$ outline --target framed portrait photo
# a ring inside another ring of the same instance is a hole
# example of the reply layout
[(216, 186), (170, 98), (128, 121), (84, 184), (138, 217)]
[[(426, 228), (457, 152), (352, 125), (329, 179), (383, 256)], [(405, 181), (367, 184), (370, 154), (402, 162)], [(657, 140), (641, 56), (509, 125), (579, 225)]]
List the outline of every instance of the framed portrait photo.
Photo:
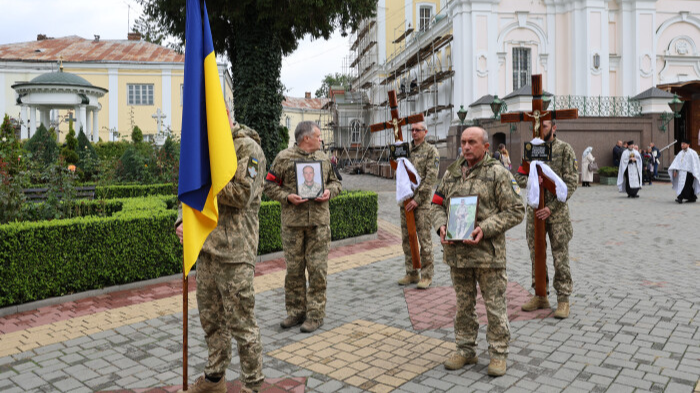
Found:
[(322, 196), (325, 190), (325, 187), (323, 182), (322, 161), (295, 161), (296, 181), (297, 195), (305, 199), (314, 199)]
[(445, 240), (450, 241), (454, 241), (473, 240), (471, 234), (474, 230), (476, 222), (476, 215), (478, 208), (478, 195), (451, 197), (448, 209), (448, 221), (446, 231)]

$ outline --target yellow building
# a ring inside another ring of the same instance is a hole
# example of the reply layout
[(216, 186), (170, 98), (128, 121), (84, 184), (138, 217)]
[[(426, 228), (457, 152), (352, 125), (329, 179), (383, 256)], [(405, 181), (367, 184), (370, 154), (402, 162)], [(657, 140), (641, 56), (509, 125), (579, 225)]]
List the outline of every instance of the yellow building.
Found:
[(311, 98), (311, 93), (307, 92), (304, 98), (289, 97), (285, 96), (285, 100), (282, 102), (283, 110), (280, 123), (288, 129), (289, 135), (289, 147), (293, 146), (295, 142), (294, 133), (297, 125), (303, 121), (313, 121), (318, 124), (322, 132), (322, 137), (327, 147), (332, 140), (331, 136), (328, 131), (328, 124), (330, 120), (330, 112), (323, 106), (328, 102), (328, 98)]
[[(159, 127), (164, 132), (170, 131), (178, 137), (181, 130), (182, 104), (182, 91), (184, 75), (184, 56), (169, 48), (143, 41), (138, 33), (130, 33), (126, 40), (101, 40), (98, 35), (92, 40), (74, 36), (55, 38), (38, 35), (37, 41), (0, 45), (0, 111), (22, 122), (22, 138), (27, 138), (40, 122), (59, 130), (59, 138), (63, 139), (68, 131), (68, 119), (73, 119), (94, 140), (112, 141), (130, 136), (133, 126), (139, 126), (146, 139), (155, 139)], [(40, 81), (58, 81), (86, 88), (93, 88), (105, 93), (94, 102), (84, 103), (93, 99), (86, 99), (69, 108), (64, 105), (57, 109), (49, 109), (48, 105), (42, 106), (40, 100), (27, 104), (12, 86), (32, 86), (34, 94), (61, 94), (53, 85), (41, 85)], [(217, 63), (227, 109), (233, 115), (232, 80), (225, 63)], [(58, 72), (62, 62), (64, 76), (51, 75)]]

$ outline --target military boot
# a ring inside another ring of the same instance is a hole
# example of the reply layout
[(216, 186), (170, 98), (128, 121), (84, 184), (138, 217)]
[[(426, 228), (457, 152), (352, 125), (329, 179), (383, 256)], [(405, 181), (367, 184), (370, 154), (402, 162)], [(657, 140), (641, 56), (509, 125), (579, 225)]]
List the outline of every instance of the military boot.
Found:
[(402, 285), (406, 285), (419, 282), (419, 278), (417, 274), (416, 275), (406, 274), (402, 279), (398, 280), (398, 284), (404, 286)]
[(301, 332), (306, 333), (310, 333), (316, 330), (321, 326), (323, 325), (323, 320), (313, 319), (307, 319), (302, 325), (300, 329)]
[(570, 307), (568, 302), (559, 302), (557, 308), (557, 309), (554, 314), (554, 317), (558, 319), (567, 319), (570, 313)]
[(241, 387), (240, 393), (255, 393), (259, 392), (259, 388), (257, 389), (247, 387), (243, 386), (244, 387)]
[(478, 356), (474, 356), (470, 358), (465, 357), (458, 353), (454, 353), (444, 364), (445, 369), (450, 370), (457, 370), (465, 366), (465, 365), (469, 365), (476, 364), (478, 360)]
[(285, 329), (302, 324), (303, 323), (305, 319), (305, 315), (301, 314), (303, 315), (293, 316), (289, 316), (283, 320), (280, 324), (281, 327)]
[(550, 307), (549, 302), (547, 297), (533, 296), (529, 301), (521, 306), (521, 310), (529, 312), (530, 311), (534, 311), (538, 309), (545, 309)]
[(507, 367), (506, 360), (495, 359), (491, 359), (488, 367), (487, 374), (491, 376), (497, 377), (505, 375)]
[(203, 375), (198, 378), (193, 385), (189, 386), (187, 392), (181, 389), (176, 392), (178, 393), (227, 393), (226, 381), (224, 376), (216, 383), (210, 381)]
[(428, 278), (421, 278), (416, 287), (419, 289), (425, 289), (429, 288), (432, 282), (432, 279)]

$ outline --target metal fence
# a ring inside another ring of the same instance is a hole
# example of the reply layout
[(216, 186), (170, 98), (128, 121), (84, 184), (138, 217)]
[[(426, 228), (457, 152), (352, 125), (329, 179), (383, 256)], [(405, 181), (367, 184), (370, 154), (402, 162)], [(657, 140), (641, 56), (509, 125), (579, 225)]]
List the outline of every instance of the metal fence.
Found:
[(553, 96), (550, 107), (553, 109), (578, 109), (580, 117), (633, 117), (641, 115), (641, 102), (633, 100), (629, 97), (591, 96)]

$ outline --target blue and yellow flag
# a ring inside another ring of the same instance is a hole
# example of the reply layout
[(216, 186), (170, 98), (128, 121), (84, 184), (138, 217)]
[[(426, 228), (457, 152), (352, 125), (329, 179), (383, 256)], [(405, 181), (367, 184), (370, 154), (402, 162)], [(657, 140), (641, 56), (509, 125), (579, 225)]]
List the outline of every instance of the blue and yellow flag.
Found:
[(186, 11), (186, 36), (181, 147), (178, 196), (183, 205), (183, 218), (184, 274), (188, 274), (194, 264), (207, 237), (216, 228), (218, 221), (218, 208), (216, 196), (234, 176), (237, 168), (237, 161), (226, 108), (221, 87), (206, 6), (201, 9), (199, 0), (187, 0)]

